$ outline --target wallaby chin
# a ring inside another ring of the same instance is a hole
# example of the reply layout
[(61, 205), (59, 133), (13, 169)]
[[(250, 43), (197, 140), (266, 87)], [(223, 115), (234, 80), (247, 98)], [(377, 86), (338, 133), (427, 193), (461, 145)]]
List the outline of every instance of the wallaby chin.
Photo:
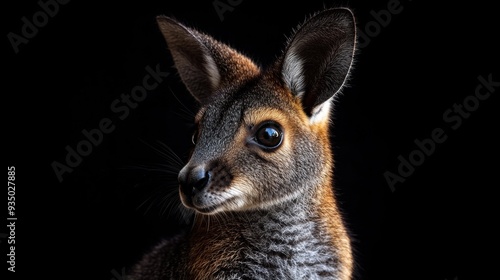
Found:
[(351, 279), (353, 261), (349, 237), (336, 203), (332, 185), (333, 159), (329, 138), (329, 117), (332, 99), (342, 90), (352, 65), (356, 41), (355, 22), (352, 12), (346, 8), (324, 10), (309, 18), (291, 37), (282, 55), (271, 68), (262, 70), (249, 59), (235, 50), (209, 36), (166, 17), (158, 17), (158, 22), (181, 78), (190, 92), (200, 103), (201, 107), (195, 119), (197, 129), (193, 136), (194, 145), (191, 157), (179, 174), (179, 189), (182, 202), (186, 207), (196, 211), (194, 224), (190, 232), (159, 245), (134, 267), (134, 279)]

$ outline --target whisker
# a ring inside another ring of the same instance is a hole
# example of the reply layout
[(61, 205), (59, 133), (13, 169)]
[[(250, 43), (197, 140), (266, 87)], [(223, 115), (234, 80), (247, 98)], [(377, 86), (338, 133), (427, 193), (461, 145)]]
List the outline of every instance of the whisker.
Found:
[(137, 184), (144, 190), (143, 194), (144, 196), (138, 204), (136, 210), (143, 212), (145, 215), (150, 213), (154, 209), (159, 216), (172, 218), (184, 224), (188, 224), (193, 214), (182, 205), (179, 195), (177, 178), (178, 174), (184, 165), (183, 160), (166, 144), (160, 141), (156, 141), (152, 143), (139, 138), (139, 140), (142, 144), (146, 146), (159, 157), (157, 162), (138, 163), (125, 165), (118, 169), (126, 171), (128, 176), (131, 173), (136, 173), (142, 176), (146, 180)]
[(173, 177), (177, 176), (177, 175), (180, 170), (181, 169), (165, 164), (156, 163), (152, 163), (148, 165), (146, 164), (138, 165), (140, 164), (134, 165), (130, 165), (121, 167), (116, 169), (130, 171), (139, 171), (142, 173), (140, 174), (149, 173), (153, 173), (158, 175), (162, 177)]
[(145, 141), (146, 140), (139, 139), (140, 141), (154, 151), (163, 159), (167, 160), (167, 162), (174, 165), (180, 169), (184, 164), (183, 163), (182, 159), (169, 147), (165, 144), (160, 141), (156, 141), (156, 146)]
[[(190, 123), (194, 119), (195, 113), (188, 108), (177, 96), (171, 88), (169, 86), (169, 89), (171, 93), (173, 96), (181, 106), (180, 109), (180, 111), (181, 113), (176, 113), (178, 115), (184, 119), (188, 120)], [(183, 113), (185, 114), (183, 115), (184, 114), (180, 114)]]

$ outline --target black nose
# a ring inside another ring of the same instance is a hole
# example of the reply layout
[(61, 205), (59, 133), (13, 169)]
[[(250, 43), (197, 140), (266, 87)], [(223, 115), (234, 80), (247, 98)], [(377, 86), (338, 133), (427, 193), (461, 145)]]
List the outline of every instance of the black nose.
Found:
[(210, 177), (209, 173), (205, 169), (205, 168), (201, 166), (196, 167), (187, 169), (188, 170), (182, 170), (178, 178), (180, 185), (181, 189), (186, 196), (191, 196), (204, 189), (207, 185), (209, 181)]

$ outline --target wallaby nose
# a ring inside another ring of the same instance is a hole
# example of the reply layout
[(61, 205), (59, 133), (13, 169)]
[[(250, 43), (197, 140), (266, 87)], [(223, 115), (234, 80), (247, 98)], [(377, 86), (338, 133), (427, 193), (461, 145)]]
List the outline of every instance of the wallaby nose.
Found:
[(209, 181), (210, 177), (209, 173), (205, 170), (204, 166), (197, 166), (193, 168), (184, 168), (180, 173), (178, 178), (182, 192), (187, 196), (191, 196), (204, 189), (207, 185)]

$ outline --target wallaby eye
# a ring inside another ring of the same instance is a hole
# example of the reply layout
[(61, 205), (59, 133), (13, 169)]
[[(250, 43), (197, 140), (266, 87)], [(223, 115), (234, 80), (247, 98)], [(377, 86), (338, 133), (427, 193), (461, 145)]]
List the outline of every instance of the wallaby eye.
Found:
[(255, 139), (257, 143), (266, 149), (274, 149), (278, 147), (282, 143), (283, 135), (282, 130), (279, 125), (273, 122), (266, 122), (259, 127), (255, 135)]

